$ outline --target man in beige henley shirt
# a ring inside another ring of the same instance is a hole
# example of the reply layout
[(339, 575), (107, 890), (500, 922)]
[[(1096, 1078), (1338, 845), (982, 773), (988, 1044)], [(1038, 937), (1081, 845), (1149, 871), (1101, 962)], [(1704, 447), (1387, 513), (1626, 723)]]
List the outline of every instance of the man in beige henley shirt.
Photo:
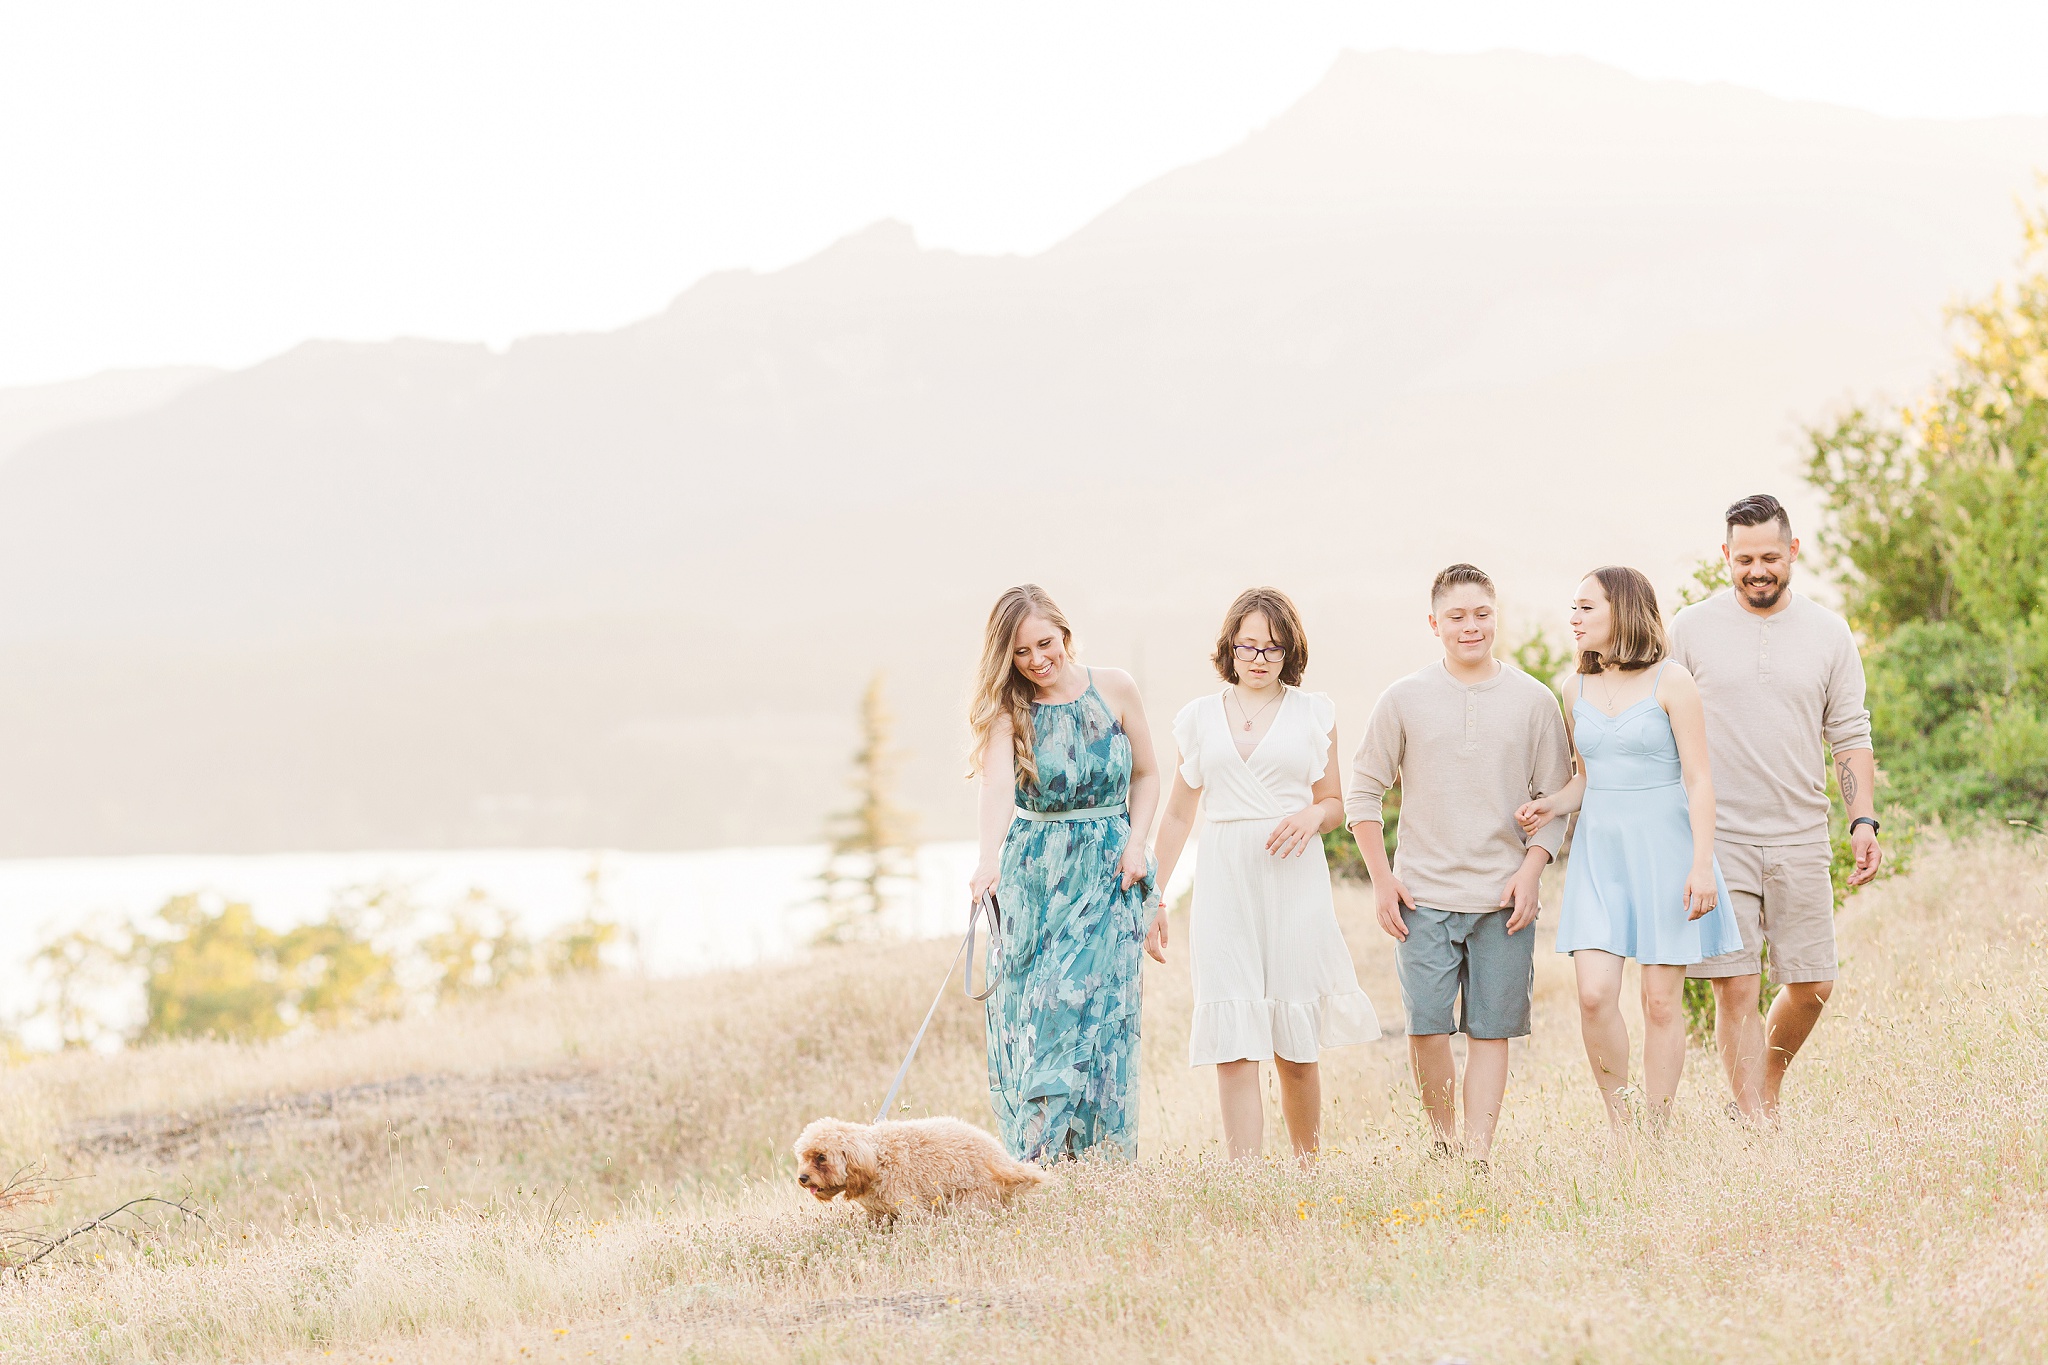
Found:
[[(1478, 1163), (1487, 1160), (1507, 1077), (1508, 1039), (1529, 1033), (1538, 880), (1562, 841), (1562, 822), (1553, 822), (1526, 843), (1513, 814), (1523, 803), (1561, 789), (1572, 775), (1560, 706), (1546, 685), (1494, 658), (1495, 598), (1492, 582), (1472, 565), (1444, 569), (1432, 587), (1430, 624), (1443, 645), (1444, 659), (1391, 685), (1378, 701), (1353, 763), (1345, 814), (1373, 880), (1380, 924), (1395, 940), (1414, 1073), (1435, 1130), (1438, 1153), (1457, 1150), (1456, 1072), (1449, 1034), (1468, 1034), (1463, 1152)], [(1383, 840), (1383, 797), (1397, 781), (1402, 791), (1396, 857), (1390, 869)]]
[[(1744, 945), (1741, 951), (1697, 963), (1687, 973), (1715, 984), (1717, 1043), (1741, 1112), (1752, 1117), (1775, 1113), (1785, 1071), (1818, 1020), (1836, 975), (1826, 752), (1831, 751), (1851, 830), (1857, 865), (1848, 882), (1859, 885), (1875, 875), (1882, 858), (1874, 809), (1874, 763), (1862, 665), (1851, 630), (1839, 616), (1788, 589), (1799, 546), (1782, 505), (1769, 495), (1755, 495), (1728, 509), (1724, 548), (1735, 587), (1677, 613), (1671, 629), (1671, 655), (1696, 678), (1705, 710), (1716, 803), (1716, 848)], [(1772, 978), (1783, 987), (1766, 1020), (1759, 1016), (1761, 953), (1767, 942)]]

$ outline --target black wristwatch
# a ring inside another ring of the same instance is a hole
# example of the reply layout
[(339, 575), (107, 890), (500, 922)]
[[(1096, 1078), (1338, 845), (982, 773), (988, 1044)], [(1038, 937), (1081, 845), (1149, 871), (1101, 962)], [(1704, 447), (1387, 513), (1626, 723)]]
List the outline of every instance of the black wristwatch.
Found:
[(1869, 816), (1853, 818), (1850, 823), (1848, 832), (1853, 835), (1855, 828), (1859, 825), (1868, 824), (1875, 835), (1881, 831), (1880, 823), (1876, 818)]

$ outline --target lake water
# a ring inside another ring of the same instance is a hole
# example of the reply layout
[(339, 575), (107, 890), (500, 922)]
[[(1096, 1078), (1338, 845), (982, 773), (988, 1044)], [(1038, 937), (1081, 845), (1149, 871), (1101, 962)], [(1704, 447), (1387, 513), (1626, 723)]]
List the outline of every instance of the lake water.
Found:
[[(625, 930), (612, 951), (615, 966), (655, 976), (678, 976), (790, 958), (806, 950), (824, 922), (817, 878), (826, 858), (823, 844), (666, 853), (536, 849), (317, 853), (264, 855), (0, 860), (0, 1018), (17, 1019), (34, 1007), (41, 986), (28, 961), (38, 947), (74, 927), (147, 917), (172, 896), (201, 891), (248, 903), (262, 922), (278, 930), (321, 917), (347, 888), (378, 885), (401, 887), (430, 914), (477, 889), (516, 915), (520, 929), (534, 939), (582, 917), (591, 906), (594, 868), (600, 912)], [(917, 851), (917, 877), (888, 917), (889, 932), (917, 938), (957, 934), (964, 928), (964, 891), (977, 855), (972, 842), (926, 844)], [(141, 1001), (126, 992), (107, 1000), (101, 1013), (123, 1026), (137, 1017)], [(56, 1041), (49, 1027), (31, 1022), (21, 1030), (29, 1046), (50, 1046)], [(1177, 895), (1192, 875), (1192, 847), (1170, 890)]]

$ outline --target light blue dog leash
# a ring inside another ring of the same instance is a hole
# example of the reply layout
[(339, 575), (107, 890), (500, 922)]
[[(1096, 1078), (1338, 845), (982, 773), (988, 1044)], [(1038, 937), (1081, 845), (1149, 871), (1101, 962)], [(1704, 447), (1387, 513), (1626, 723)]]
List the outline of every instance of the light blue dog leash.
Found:
[[(966, 933), (953, 961), (949, 964), (940, 986), (873, 1121), (879, 1123), (885, 1120), (948, 986), (955, 966), (961, 967), (961, 986), (963, 993), (976, 1002), (986, 1001), (995, 986), (988, 971), (996, 954), (1000, 921), (999, 907), (992, 893), (985, 892), (972, 908)], [(990, 943), (989, 962), (984, 964), (984, 990), (978, 994), (973, 993), (971, 987), (977, 924), (986, 919)]]
[[(873, 1121), (879, 1123), (885, 1120), (950, 982), (954, 966), (962, 967), (962, 992), (975, 1002), (985, 1001), (995, 987), (990, 972), (996, 956), (1000, 924), (1000, 907), (992, 893), (985, 892), (972, 909), (967, 930), (953, 963), (949, 964), (940, 986)], [(1036, 821), (1081, 821), (1114, 818), (1127, 812), (1124, 802), (1112, 805), (1060, 811), (1039, 812), (1017, 807), (1016, 817)], [(990, 942), (989, 961), (984, 963), (984, 990), (978, 994), (971, 991), (973, 959), (977, 922), (987, 920)]]

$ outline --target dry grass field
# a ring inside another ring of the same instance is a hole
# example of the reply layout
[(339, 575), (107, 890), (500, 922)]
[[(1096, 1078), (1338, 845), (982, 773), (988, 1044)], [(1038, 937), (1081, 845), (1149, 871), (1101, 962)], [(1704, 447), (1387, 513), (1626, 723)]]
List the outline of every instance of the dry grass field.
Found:
[[(953, 948), (944, 943), (821, 951), (802, 964), (686, 981), (605, 980), (534, 990), (422, 1020), (262, 1047), (198, 1044), (45, 1059), (0, 1074), (0, 1158), (61, 1176), (53, 1204), (10, 1214), (58, 1227), (144, 1192), (195, 1198), (206, 1221), (162, 1221), (133, 1241), (101, 1234), (0, 1283), (0, 1361), (1126, 1360), (1335, 1361), (2039, 1360), (2048, 1347), (2048, 845), (1998, 840), (1924, 844), (1913, 871), (1852, 900), (1843, 914), (1845, 981), (1797, 1072), (1779, 1131), (1754, 1133), (1723, 1117), (1724, 1086), (1710, 1057), (1695, 1053), (1674, 1132), (1611, 1149), (1579, 1049), (1566, 963), (1541, 955), (1536, 1035), (1517, 1054), (1493, 1172), (1430, 1161), (1400, 1039), (1328, 1057), (1329, 1148), (1319, 1169), (1221, 1163), (1209, 1074), (1183, 1065), (1189, 999), (1184, 944), (1147, 981), (1142, 1160), (1070, 1167), (1055, 1187), (1008, 1214), (908, 1218), (888, 1230), (800, 1194), (785, 1151), (803, 1121), (823, 1113), (867, 1117)], [(979, 1010), (955, 996), (942, 1011), (906, 1091), (910, 1109), (985, 1120)], [(1399, 1021), (1389, 948), (1352, 894), (1343, 912), (1369, 990), (1391, 1024)]]

